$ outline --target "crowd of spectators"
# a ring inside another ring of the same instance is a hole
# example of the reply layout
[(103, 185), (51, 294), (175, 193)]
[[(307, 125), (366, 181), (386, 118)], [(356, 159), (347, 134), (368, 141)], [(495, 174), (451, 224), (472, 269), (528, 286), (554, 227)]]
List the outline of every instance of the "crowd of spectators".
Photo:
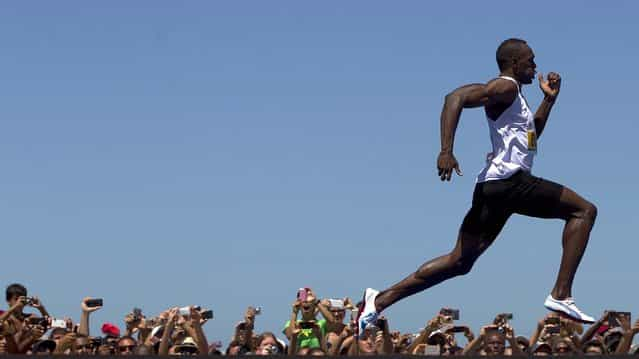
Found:
[[(395, 354), (441, 356), (460, 355), (484, 356), (553, 355), (591, 355), (634, 354), (639, 351), (632, 344), (633, 338), (639, 331), (639, 321), (631, 325), (630, 312), (606, 311), (598, 321), (584, 330), (583, 325), (552, 312), (539, 321), (531, 337), (518, 336), (510, 323), (512, 313), (497, 313), (493, 322), (483, 327), (476, 334), (467, 326), (459, 324), (459, 310), (444, 307), (417, 333), (402, 333), (392, 330), (389, 319), (384, 317), (358, 335), (354, 332), (357, 309), (350, 299), (321, 299), (309, 288), (300, 288), (292, 305), (290, 319), (283, 324), (283, 331), (255, 333), (255, 322), (262, 309), (249, 307), (244, 314), (244, 318), (236, 325), (229, 341), (224, 348), (220, 342), (209, 343), (202, 328), (212, 317), (212, 311), (195, 306), (170, 308), (154, 317), (144, 315), (141, 310), (135, 309), (124, 317), (123, 331), (116, 324), (104, 323), (98, 336), (89, 332), (91, 314), (102, 307), (102, 298), (84, 298), (81, 302), (81, 318), (79, 323), (52, 317), (38, 298), (29, 296), (25, 287), (19, 284), (12, 284), (6, 288), (7, 311), (0, 311), (0, 354), (67, 355), (72, 354), (95, 355), (301, 355), (380, 355)], [(24, 312), (25, 307), (32, 307), (37, 314)]]

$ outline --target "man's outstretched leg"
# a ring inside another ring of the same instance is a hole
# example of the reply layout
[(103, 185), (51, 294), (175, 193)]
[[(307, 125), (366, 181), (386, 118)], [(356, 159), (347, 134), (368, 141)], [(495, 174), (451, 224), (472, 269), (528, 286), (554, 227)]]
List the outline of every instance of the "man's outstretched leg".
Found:
[(592, 317), (584, 313), (576, 306), (572, 297), (572, 286), (575, 274), (585, 251), (589, 239), (589, 235), (596, 218), (597, 210), (594, 205), (581, 197), (573, 191), (557, 183), (527, 174), (522, 174), (518, 180), (517, 189), (513, 193), (511, 200), (514, 212), (528, 216), (540, 218), (563, 219), (565, 223), (562, 239), (563, 245), (563, 253), (559, 273), (553, 289), (544, 304), (547, 309), (565, 314), (576, 320), (587, 323), (595, 322)]
[(365, 292), (363, 301), (361, 302), (358, 323), (358, 329), (361, 333), (369, 323), (374, 323), (381, 311), (398, 301), (404, 298), (422, 291), (450, 278), (468, 273), (477, 259), (494, 241), (509, 217), (511, 213), (501, 208), (489, 205), (483, 196), (484, 184), (476, 186), (472, 207), (466, 216), (460, 230), (455, 248), (448, 254), (436, 258), (423, 264), (418, 270), (384, 291), (378, 292), (369, 288)]
[(565, 223), (562, 239), (563, 252), (559, 272), (553, 289), (545, 304), (548, 309), (565, 313), (573, 317), (577, 316), (582, 321), (588, 323), (594, 322), (594, 318), (584, 314), (575, 306), (572, 297), (572, 286), (575, 275), (588, 243), (590, 233), (596, 219), (597, 211), (595, 205), (584, 199), (573, 191), (564, 187), (562, 191), (556, 217), (564, 219)]

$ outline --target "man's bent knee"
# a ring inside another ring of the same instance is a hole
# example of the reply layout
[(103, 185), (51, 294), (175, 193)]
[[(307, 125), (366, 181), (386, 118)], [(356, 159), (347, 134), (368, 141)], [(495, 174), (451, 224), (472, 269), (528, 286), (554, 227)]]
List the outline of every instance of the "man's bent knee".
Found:
[(460, 255), (450, 254), (449, 266), (451, 271), (454, 275), (464, 275), (470, 272), (477, 258), (476, 256), (464, 255)]
[(596, 219), (598, 211), (597, 207), (592, 203), (591, 202), (587, 202), (583, 209), (581, 209), (577, 215), (580, 218), (590, 221), (594, 223)]
[(457, 275), (463, 275), (468, 274), (471, 270), (474, 264), (475, 260), (464, 259), (460, 259), (454, 263), (454, 267), (453, 272)]

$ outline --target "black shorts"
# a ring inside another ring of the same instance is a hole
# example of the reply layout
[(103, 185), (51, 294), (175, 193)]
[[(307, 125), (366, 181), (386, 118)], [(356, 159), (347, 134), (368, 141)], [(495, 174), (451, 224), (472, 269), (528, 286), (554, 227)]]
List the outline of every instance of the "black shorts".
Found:
[(476, 184), (473, 195), (472, 206), (463, 222), (461, 230), (466, 233), (477, 234), (483, 234), (489, 236), (496, 236), (510, 216), (515, 213), (540, 218), (558, 218), (558, 209), (561, 194), (564, 186), (532, 175), (528, 172), (519, 171), (507, 179), (488, 181)]

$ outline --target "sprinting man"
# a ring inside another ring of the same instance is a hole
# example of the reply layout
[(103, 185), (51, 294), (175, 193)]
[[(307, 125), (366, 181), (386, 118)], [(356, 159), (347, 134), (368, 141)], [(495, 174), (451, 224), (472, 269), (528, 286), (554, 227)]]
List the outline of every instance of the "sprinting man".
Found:
[(501, 75), (486, 84), (471, 84), (460, 87), (446, 96), (441, 118), (441, 149), (437, 161), (438, 175), (442, 181), (450, 181), (454, 172), (463, 175), (453, 152), (454, 137), (462, 109), (483, 106), (487, 118), (493, 150), (488, 156), (486, 166), (478, 175), (473, 195), (472, 205), (462, 223), (454, 249), (449, 253), (425, 263), (415, 272), (389, 288), (380, 292), (370, 288), (365, 291), (358, 318), (358, 330), (362, 333), (368, 324), (375, 323), (380, 312), (402, 299), (422, 291), (450, 278), (468, 273), (477, 259), (494, 241), (510, 216), (515, 213), (538, 218), (564, 219), (565, 223), (563, 234), (563, 252), (559, 271), (554, 287), (544, 304), (547, 309), (564, 314), (580, 322), (591, 323), (595, 320), (584, 313), (575, 305), (571, 291), (574, 277), (585, 250), (597, 213), (595, 206), (567, 187), (532, 175), (531, 171), (538, 138), (543, 132), (550, 113), (560, 91), (561, 77), (552, 71), (545, 80), (542, 74), (538, 75), (539, 85), (544, 95), (544, 99), (535, 113), (530, 110), (521, 88), (523, 84), (532, 84), (536, 71), (533, 51), (523, 39), (508, 39), (500, 44), (495, 55)]

